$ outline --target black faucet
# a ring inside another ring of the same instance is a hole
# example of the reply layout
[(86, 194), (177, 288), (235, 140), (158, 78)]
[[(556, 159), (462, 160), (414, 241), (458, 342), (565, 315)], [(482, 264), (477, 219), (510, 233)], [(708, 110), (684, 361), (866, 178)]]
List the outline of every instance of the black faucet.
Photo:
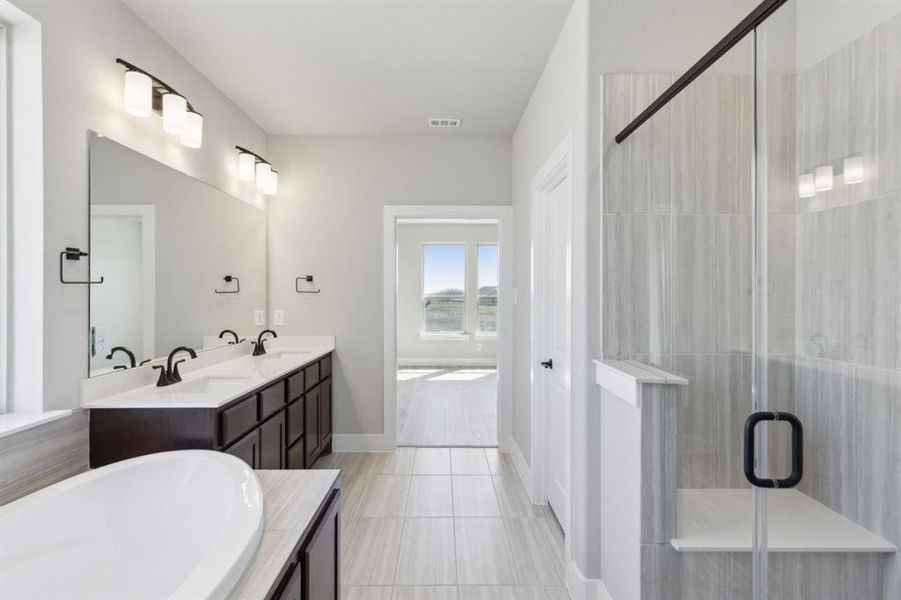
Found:
[(236, 332), (232, 330), (228, 329), (224, 329), (219, 333), (218, 338), (223, 339), (226, 334), (232, 335), (234, 339), (234, 342), (228, 342), (229, 345), (237, 344), (246, 340), (240, 339)]
[(264, 345), (264, 340), (263, 336), (268, 333), (272, 334), (273, 339), (278, 337), (277, 332), (267, 329), (262, 331), (261, 331), (256, 342), (253, 342), (254, 348), (253, 352), (253, 356), (258, 356), (265, 355), (266, 351)]
[(130, 362), (130, 367), (127, 367), (123, 365), (118, 365), (114, 367), (114, 370), (122, 370), (120, 369), (134, 368), (136, 365), (136, 361), (134, 353), (127, 348), (123, 346), (117, 346), (112, 348), (110, 352), (106, 357), (107, 360), (112, 360), (114, 356), (117, 352), (121, 352), (125, 353), (128, 357)]
[(157, 383), (157, 387), (162, 387), (177, 383), (181, 381), (181, 377), (178, 369), (178, 365), (186, 360), (185, 359), (179, 360), (173, 364), (173, 360), (176, 355), (181, 352), (188, 352), (192, 359), (197, 357), (196, 352), (191, 348), (184, 346), (179, 346), (171, 351), (168, 357), (166, 366), (160, 365), (154, 365), (152, 369), (160, 369), (160, 375)]

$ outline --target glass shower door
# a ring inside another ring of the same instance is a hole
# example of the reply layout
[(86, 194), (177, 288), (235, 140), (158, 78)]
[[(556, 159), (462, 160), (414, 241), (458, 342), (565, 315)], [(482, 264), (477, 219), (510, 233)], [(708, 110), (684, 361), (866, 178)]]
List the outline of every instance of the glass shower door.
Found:
[(901, 566), (894, 548), (901, 544), (901, 442), (901, 106), (901, 4), (894, 2), (789, 0), (755, 30), (755, 157), (753, 339), (753, 418), (746, 426), (746, 443), (754, 439), (754, 448), (745, 448), (746, 472), (754, 485), (753, 585), (755, 598), (879, 599), (901, 597)]

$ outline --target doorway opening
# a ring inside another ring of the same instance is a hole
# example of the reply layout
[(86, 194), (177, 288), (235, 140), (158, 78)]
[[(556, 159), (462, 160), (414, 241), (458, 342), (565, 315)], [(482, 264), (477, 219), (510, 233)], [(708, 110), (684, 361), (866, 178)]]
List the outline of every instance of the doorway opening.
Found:
[(498, 446), (497, 413), (498, 257), (498, 225), (496, 221), (476, 220), (437, 221), (433, 219), (404, 219), (397, 227), (397, 425), (398, 446), (447, 447), (494, 447)]

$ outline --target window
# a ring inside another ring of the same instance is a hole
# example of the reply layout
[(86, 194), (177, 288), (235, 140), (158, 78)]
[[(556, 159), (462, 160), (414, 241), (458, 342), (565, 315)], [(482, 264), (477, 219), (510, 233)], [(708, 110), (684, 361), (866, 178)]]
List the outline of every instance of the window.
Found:
[(466, 332), (466, 244), (424, 244), (422, 248), (424, 333), (453, 334), (461, 334)]
[(478, 311), (477, 334), (497, 334), (498, 270), (498, 248), (496, 244), (479, 244), (477, 251), (477, 264), (478, 286), (477, 307)]

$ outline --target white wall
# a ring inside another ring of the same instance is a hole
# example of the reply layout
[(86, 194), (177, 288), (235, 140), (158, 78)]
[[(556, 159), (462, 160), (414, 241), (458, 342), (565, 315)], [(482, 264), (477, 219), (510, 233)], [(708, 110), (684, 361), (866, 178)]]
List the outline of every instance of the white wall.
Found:
[[(387, 205), (504, 205), (510, 203), (510, 138), (496, 137), (275, 136), (269, 139), (269, 157), (280, 170), (279, 195), (269, 201), (269, 232), (270, 308), (285, 310), (285, 326), (276, 328), (280, 333), (307, 334), (335, 333), (338, 350), (333, 367), (336, 433), (343, 434), (381, 434), (383, 425), (382, 290), (382, 208)], [(313, 273), (320, 295), (299, 295), (294, 291), (295, 277)]]
[[(58, 283), (58, 254), (65, 246), (87, 246), (88, 222), (88, 130), (95, 130), (138, 151), (251, 202), (256, 200), (255, 191), (236, 182), (234, 144), (241, 144), (265, 155), (267, 138), (262, 130), (119, 1), (104, 0), (55, 2), (32, 0), (13, 0), (15, 4), (41, 22), (43, 39), (44, 189), (44, 404), (46, 408), (71, 408), (78, 404), (78, 381), (88, 374), (88, 292), (85, 286), (65, 286)], [(205, 118), (203, 149), (186, 149), (161, 130), (159, 116), (139, 120), (122, 111), (122, 68), (113, 62), (119, 56), (159, 76), (186, 95)]]
[[(531, 367), (530, 361), (531, 305), (529, 294), (531, 287), (531, 206), (533, 178), (567, 136), (572, 134), (573, 190), (573, 216), (572, 395), (570, 434), (571, 461), (570, 470), (570, 519), (578, 525), (571, 528), (567, 537), (567, 557), (583, 574), (575, 578), (598, 576), (590, 567), (592, 559), (586, 548), (588, 536), (585, 527), (586, 504), (591, 498), (585, 488), (588, 482), (583, 446), (589, 433), (586, 429), (593, 421), (588, 419), (587, 388), (590, 383), (586, 342), (586, 304), (588, 297), (586, 272), (587, 248), (586, 188), (588, 96), (588, 2), (576, 0), (513, 137), (512, 182), (515, 230), (515, 285), (518, 291), (518, 303), (514, 308), (514, 441), (528, 463), (532, 449), (531, 429)], [(571, 569), (567, 566), (569, 584), (578, 585), (569, 575)]]
[[(497, 351), (497, 336), (481, 336), (476, 334), (478, 281), (477, 260), (477, 248), (479, 244), (498, 244), (497, 224), (432, 224), (408, 223), (399, 225), (397, 233), (398, 257), (398, 271), (397, 352), (399, 365), (459, 366), (496, 365)], [(423, 272), (422, 247), (424, 243), (463, 243), (467, 245), (466, 269), (467, 333), (452, 340), (437, 340), (433, 337), (423, 339), (422, 276)]]

